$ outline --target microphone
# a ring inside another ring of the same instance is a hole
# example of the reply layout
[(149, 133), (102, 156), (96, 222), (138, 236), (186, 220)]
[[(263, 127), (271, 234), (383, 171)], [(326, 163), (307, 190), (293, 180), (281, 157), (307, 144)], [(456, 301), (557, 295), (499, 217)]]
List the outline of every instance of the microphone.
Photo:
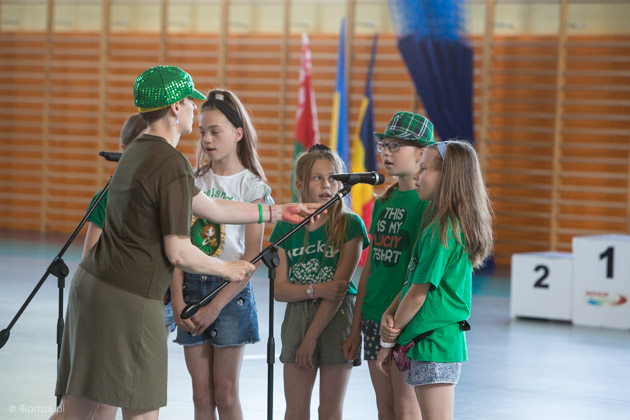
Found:
[(331, 179), (332, 178), (343, 183), (347, 185), (353, 185), (358, 183), (374, 185), (379, 185), (384, 183), (385, 179), (384, 175), (381, 174), (375, 171), (371, 172), (353, 173), (343, 174), (345, 173), (340, 173), (331, 175)]
[(116, 152), (110, 152), (102, 151), (98, 154), (103, 157), (108, 161), (112, 161), (117, 162), (119, 161), (122, 155), (122, 153)]

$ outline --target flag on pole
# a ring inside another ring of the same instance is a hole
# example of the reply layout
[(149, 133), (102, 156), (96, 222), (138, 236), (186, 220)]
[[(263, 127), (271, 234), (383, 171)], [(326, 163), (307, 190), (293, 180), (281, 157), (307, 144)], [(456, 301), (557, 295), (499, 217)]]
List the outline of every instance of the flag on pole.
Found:
[[(361, 102), (356, 130), (353, 140), (352, 155), (350, 168), (350, 172), (360, 172), (377, 171), (377, 165), (374, 133), (374, 114), (371, 83), (378, 40), (378, 34), (374, 34), (372, 50), (366, 81), (364, 95)], [(361, 217), (369, 232), (374, 202), (374, 186), (367, 184), (355, 184), (351, 191), (351, 201), (353, 211)], [(364, 265), (367, 254), (367, 248), (361, 255), (360, 265)]]
[(342, 19), (341, 26), (338, 50), (337, 68), (335, 93), (333, 99), (333, 106), (331, 118), (331, 127), (329, 147), (337, 152), (347, 167), (349, 167), (348, 123), (347, 118), (346, 87), (345, 44), (345, 19)]
[[(312, 86), (312, 68), (310, 42), (307, 33), (302, 33), (302, 50), (300, 62), (298, 100), (296, 114), (295, 140), (294, 147), (294, 161), (301, 152), (308, 149), (315, 144), (319, 143), (319, 132), (317, 112), (314, 92)], [(297, 201), (294, 185), (294, 174), (291, 170), (291, 183), (293, 194), (293, 201)]]

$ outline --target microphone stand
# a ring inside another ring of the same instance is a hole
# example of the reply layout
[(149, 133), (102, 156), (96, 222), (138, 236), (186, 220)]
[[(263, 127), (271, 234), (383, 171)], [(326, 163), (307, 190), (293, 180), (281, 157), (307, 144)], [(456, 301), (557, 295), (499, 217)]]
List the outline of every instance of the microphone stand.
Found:
[[(8, 340), (10, 335), (10, 331), (41, 287), (50, 274), (58, 278), (59, 302), (57, 328), (57, 362), (59, 361), (64, 327), (63, 300), (64, 302), (63, 291), (65, 284), (65, 280), (69, 272), (69, 270), (62, 258), (65, 253), (99, 203), (107, 192), (109, 187), (109, 180), (98, 196), (93, 206), (91, 206), (70, 237), (57, 255), (50, 264), (44, 274), (12, 320), (6, 329), (0, 331), (0, 349), (4, 346)], [(59, 405), (61, 396), (57, 395), (57, 406)]]
[[(298, 230), (307, 224), (311, 218), (315, 217), (324, 211), (337, 201), (341, 200), (350, 192), (353, 185), (344, 183), (342, 189), (333, 197), (316, 211), (308, 218), (298, 224), (274, 243), (265, 248), (260, 254), (253, 258), (250, 262), (254, 264), (261, 260), (268, 267), (269, 289), (269, 335), (267, 345), (268, 380), (267, 397), (267, 419), (271, 420), (273, 417), (273, 375), (275, 359), (274, 318), (274, 285), (276, 270), (280, 262), (278, 254), (278, 246), (291, 236)], [(208, 304), (230, 281), (223, 281), (213, 290), (199, 301), (188, 305), (183, 309), (180, 315), (182, 319), (187, 319), (191, 317), (202, 307)]]

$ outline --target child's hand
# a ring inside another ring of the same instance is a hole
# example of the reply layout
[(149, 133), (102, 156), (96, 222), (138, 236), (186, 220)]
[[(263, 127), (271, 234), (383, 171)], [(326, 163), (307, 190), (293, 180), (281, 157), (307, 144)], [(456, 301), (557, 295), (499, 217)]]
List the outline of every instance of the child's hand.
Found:
[(361, 344), (361, 335), (360, 331), (356, 332), (352, 330), (342, 346), (346, 360), (355, 360), (359, 355)]
[(307, 335), (303, 340), (296, 352), (295, 360), (295, 364), (299, 367), (303, 369), (307, 369), (314, 370), (315, 368), (312, 357), (315, 349), (316, 344), (316, 340), (312, 340)]
[(329, 300), (338, 302), (342, 300), (349, 288), (349, 283), (344, 281), (330, 281), (323, 283), (318, 283), (313, 286), (314, 294), (316, 298), (321, 298)]
[(183, 331), (192, 332), (195, 326), (191, 319), (181, 319), (181, 313), (186, 306), (185, 302), (183, 300), (172, 297), (171, 303), (173, 311), (175, 322), (178, 328), (182, 329)]
[(378, 354), (377, 359), (377, 367), (384, 375), (389, 376), (389, 371), (391, 363), (391, 356), (392, 348), (385, 348), (381, 347)]
[(380, 335), (384, 341), (389, 342), (393, 342), (397, 340), (401, 333), (401, 329), (394, 328), (394, 319), (393, 315), (385, 313), (383, 317), (380, 328)]
[(217, 306), (211, 303), (199, 309), (199, 311), (189, 319), (194, 323), (194, 328), (190, 331), (193, 335), (197, 335), (203, 333), (217, 318), (222, 308), (217, 308)]

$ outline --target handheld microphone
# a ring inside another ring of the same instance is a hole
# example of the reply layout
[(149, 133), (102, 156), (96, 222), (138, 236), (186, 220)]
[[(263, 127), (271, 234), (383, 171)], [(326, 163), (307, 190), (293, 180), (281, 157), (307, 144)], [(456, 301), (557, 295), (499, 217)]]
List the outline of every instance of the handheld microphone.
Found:
[(343, 183), (347, 185), (353, 185), (359, 183), (374, 185), (379, 185), (384, 183), (385, 179), (384, 175), (381, 174), (375, 171), (371, 172), (353, 173), (343, 174), (345, 173), (340, 173), (331, 175), (331, 179), (332, 178)]
[(108, 161), (118, 162), (120, 159), (122, 155), (122, 153), (116, 152), (110, 152), (102, 151), (98, 154), (103, 157)]

